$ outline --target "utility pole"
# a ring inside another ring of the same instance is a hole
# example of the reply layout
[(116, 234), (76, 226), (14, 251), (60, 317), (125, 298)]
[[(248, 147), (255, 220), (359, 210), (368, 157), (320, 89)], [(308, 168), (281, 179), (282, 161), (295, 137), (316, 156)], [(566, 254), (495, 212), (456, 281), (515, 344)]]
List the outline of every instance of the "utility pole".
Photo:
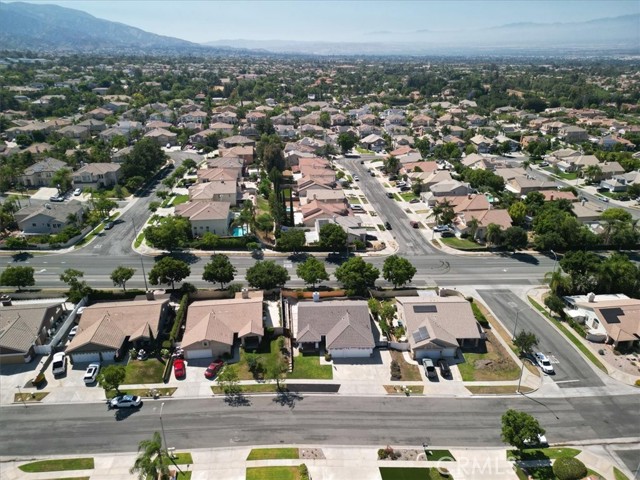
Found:
[[(147, 282), (146, 274), (143, 261), (142, 255), (140, 255), (140, 259), (143, 276), (145, 287), (145, 292), (148, 292), (149, 290)], [(134, 231), (134, 244), (137, 237), (138, 235), (136, 226), (134, 221), (132, 217), (132, 224)]]

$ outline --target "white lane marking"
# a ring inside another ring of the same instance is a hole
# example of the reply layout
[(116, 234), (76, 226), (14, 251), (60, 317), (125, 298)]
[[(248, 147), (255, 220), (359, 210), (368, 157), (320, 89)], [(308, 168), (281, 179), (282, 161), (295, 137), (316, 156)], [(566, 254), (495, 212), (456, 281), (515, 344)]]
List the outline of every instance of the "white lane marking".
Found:
[(558, 381), (554, 382), (557, 384), (572, 383), (580, 382), (582, 380), (577, 379), (575, 380), (570, 380)]

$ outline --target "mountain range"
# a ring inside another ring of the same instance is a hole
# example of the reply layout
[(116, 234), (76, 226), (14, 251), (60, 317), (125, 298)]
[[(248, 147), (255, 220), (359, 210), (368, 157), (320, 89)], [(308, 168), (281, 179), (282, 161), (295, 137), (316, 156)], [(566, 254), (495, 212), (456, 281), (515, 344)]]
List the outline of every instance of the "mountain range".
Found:
[(440, 31), (433, 29), (372, 31), (361, 35), (362, 40), (349, 42), (269, 40), (218, 40), (200, 44), (172, 37), (154, 34), (131, 26), (98, 18), (82, 11), (51, 5), (17, 2), (13, 3), (0, 3), (0, 48), (7, 50), (31, 50), (35, 51), (149, 54), (250, 54), (259, 55), (267, 53), (317, 55), (459, 55), (544, 54), (564, 55), (618, 52), (628, 54), (640, 54), (640, 15), (631, 15), (580, 22), (547, 24), (526, 22), (490, 27), (479, 25), (473, 29)]

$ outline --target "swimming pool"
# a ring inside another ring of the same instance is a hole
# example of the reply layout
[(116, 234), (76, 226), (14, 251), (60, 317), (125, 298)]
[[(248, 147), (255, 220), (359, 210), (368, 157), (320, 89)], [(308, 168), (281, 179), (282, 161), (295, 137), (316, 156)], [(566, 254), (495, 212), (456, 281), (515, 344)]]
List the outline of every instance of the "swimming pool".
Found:
[(233, 228), (232, 232), (232, 236), (235, 237), (242, 237), (248, 234), (249, 232), (247, 227), (243, 226), (238, 226)]

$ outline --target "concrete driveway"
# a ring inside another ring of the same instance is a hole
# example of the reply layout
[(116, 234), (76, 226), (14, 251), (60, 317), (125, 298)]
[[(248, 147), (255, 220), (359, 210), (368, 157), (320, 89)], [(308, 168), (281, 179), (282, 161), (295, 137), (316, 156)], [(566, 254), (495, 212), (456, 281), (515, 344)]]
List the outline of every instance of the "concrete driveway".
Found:
[(343, 385), (350, 383), (374, 383), (379, 385), (389, 381), (390, 377), (390, 369), (391, 357), (389, 351), (374, 350), (373, 356), (369, 358), (333, 359), (333, 377), (334, 381)]

